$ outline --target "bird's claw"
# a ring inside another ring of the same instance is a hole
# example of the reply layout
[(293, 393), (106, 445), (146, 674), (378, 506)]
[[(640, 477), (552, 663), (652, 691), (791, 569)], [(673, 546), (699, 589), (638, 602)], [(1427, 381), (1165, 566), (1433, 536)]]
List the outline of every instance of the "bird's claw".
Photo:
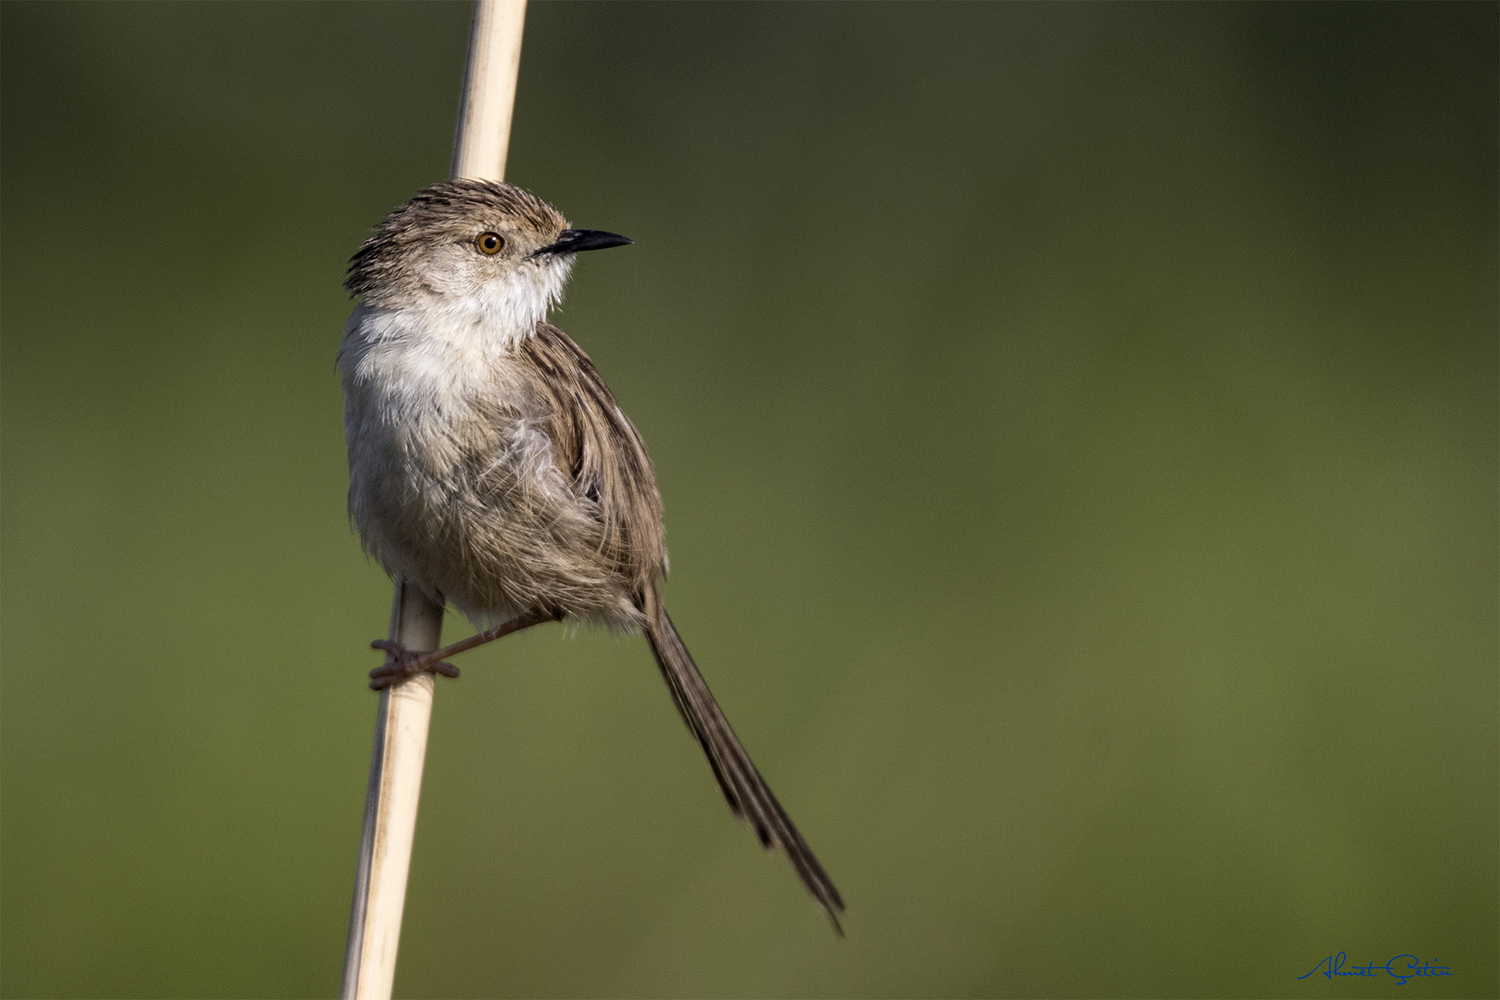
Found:
[(461, 676), (459, 668), (445, 661), (433, 659), (433, 654), (406, 650), (402, 644), (393, 640), (376, 640), (371, 642), (371, 647), (385, 651), (390, 657), (387, 663), (370, 671), (370, 687), (376, 691), (399, 683), (422, 672), (430, 672), (453, 678)]

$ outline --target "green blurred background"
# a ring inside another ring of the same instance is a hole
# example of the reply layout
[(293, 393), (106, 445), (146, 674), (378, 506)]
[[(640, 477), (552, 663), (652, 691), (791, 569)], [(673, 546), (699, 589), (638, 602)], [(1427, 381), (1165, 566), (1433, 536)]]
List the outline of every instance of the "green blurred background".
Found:
[[(529, 11), (509, 174), (585, 226), (628, 233), (638, 245), (581, 261), (560, 321), (593, 356), (651, 445), (666, 502), (674, 615), (746, 743), (849, 900), (848, 941), (837, 941), (788, 868), (730, 819), (641, 642), (545, 629), (464, 657), (462, 681), (440, 684), (396, 988), (402, 996), (1496, 996), (1500, 786), (1497, 672), (1497, 5), (535, 5)], [(470, 12), (467, 4), (9, 5), (3, 6), (3, 535), (0, 734), (0, 990), (7, 996), (313, 996), (337, 990), (377, 700), (363, 685), (388, 621), (390, 585), (350, 535), (335, 347), (350, 306), (339, 287), (346, 258), (383, 213), (447, 171)], [(1356, 965), (1410, 952), (1456, 976), (1413, 981), (1295, 978), (1340, 950)]]

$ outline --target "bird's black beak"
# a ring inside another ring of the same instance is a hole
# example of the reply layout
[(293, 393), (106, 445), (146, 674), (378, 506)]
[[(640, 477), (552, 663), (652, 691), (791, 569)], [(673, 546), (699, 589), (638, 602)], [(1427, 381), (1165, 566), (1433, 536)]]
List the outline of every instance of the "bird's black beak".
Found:
[(602, 231), (569, 229), (561, 232), (557, 241), (534, 252), (532, 257), (549, 254), (571, 253), (608, 248), (630, 244), (634, 242), (623, 236)]

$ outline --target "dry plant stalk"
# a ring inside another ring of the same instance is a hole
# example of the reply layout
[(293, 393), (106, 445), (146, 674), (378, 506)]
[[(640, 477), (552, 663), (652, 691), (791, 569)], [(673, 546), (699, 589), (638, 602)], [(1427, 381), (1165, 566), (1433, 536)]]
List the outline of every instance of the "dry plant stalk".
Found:
[[(361, 1000), (387, 1000), (391, 997), (434, 691), (434, 675), (425, 672), (381, 691), (341, 996)], [(476, 0), (455, 146), (454, 177), (503, 181), (520, 55), (526, 0)], [(439, 647), (443, 608), (431, 602), (414, 586), (396, 582), (390, 638), (415, 652)]]

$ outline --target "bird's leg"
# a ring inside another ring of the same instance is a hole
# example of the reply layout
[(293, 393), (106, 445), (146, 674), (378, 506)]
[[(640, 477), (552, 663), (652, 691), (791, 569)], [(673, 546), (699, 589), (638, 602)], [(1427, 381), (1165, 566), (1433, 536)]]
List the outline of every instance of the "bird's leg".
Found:
[(390, 658), (384, 665), (371, 671), (370, 688), (377, 690), (393, 685), (422, 672), (431, 672), (454, 678), (459, 676), (460, 670), (451, 664), (444, 662), (445, 658), (487, 643), (532, 626), (558, 620), (562, 617), (558, 613), (538, 611), (522, 615), (503, 624), (437, 650), (426, 652), (410, 651), (394, 640), (374, 640), (370, 647), (386, 651)]

